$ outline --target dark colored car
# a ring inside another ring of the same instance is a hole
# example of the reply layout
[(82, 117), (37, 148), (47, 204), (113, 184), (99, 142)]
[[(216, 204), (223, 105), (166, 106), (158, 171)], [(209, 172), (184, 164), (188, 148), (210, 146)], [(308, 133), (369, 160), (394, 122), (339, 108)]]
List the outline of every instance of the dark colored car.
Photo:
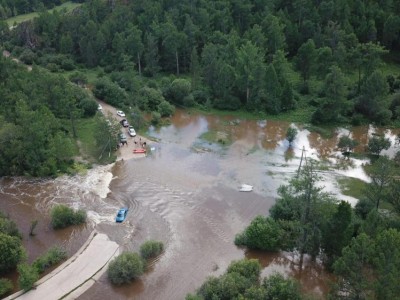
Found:
[(128, 127), (129, 125), (128, 121), (126, 119), (122, 119), (120, 122), (120, 124), (124, 127)]
[(121, 208), (118, 212), (116, 218), (116, 222), (122, 222), (124, 221), (126, 217), (128, 212), (128, 208)]

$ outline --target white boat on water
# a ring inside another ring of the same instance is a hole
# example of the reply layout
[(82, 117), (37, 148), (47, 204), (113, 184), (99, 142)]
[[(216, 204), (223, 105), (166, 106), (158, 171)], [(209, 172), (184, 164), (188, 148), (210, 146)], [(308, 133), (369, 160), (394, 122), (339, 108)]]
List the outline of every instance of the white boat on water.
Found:
[(244, 192), (249, 192), (253, 190), (253, 186), (245, 184), (242, 184), (239, 189), (239, 191)]

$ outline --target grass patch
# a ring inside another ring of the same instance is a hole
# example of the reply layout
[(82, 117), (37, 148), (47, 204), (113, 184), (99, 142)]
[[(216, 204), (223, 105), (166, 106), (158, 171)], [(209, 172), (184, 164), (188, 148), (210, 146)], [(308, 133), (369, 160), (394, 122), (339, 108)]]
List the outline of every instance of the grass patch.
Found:
[(189, 109), (188, 111), (194, 113), (200, 113), (206, 115), (212, 115), (220, 117), (227, 117), (227, 116), (235, 118), (242, 120), (271, 120), (291, 122), (302, 123), (310, 123), (312, 115), (316, 109), (312, 107), (299, 107), (293, 111), (283, 112), (277, 115), (271, 115), (264, 112), (252, 112), (241, 109), (236, 111), (223, 111), (212, 108), (204, 108), (199, 106), (199, 107)]
[(312, 125), (307, 125), (305, 128), (309, 130), (311, 132), (315, 132), (319, 134), (322, 138), (329, 139), (333, 137), (335, 132), (335, 127), (323, 127)]
[(215, 143), (222, 145), (230, 145), (232, 142), (227, 133), (221, 131), (217, 131), (211, 130), (212, 131), (208, 131), (202, 134), (199, 138), (204, 140), (210, 143), (210, 144)]
[(341, 192), (345, 195), (353, 197), (357, 199), (361, 199), (364, 195), (364, 191), (367, 185), (368, 184), (359, 179), (355, 178), (343, 177), (344, 178), (339, 178), (337, 181), (341, 190)]
[(101, 67), (97, 67), (97, 68), (88, 69), (84, 68), (80, 68), (69, 71), (65, 71), (59, 72), (59, 74), (68, 80), (70, 75), (75, 73), (79, 73), (85, 75), (87, 79), (88, 85), (94, 85), (95, 81), (98, 79), (100, 74), (104, 74), (104, 72), (102, 68)]
[[(24, 14), (9, 18), (5, 20), (10, 27), (23, 22), (34, 19), (34, 18), (39, 16), (39, 12), (31, 12), (33, 13)], [(79, 3), (73, 3), (69, 1), (68, 1), (59, 6), (56, 7), (48, 10), (49, 13), (52, 13), (54, 11), (60, 11), (64, 10), (67, 13), (78, 7), (83, 4)]]
[(77, 134), (79, 141), (80, 147), (80, 153), (83, 159), (87, 160), (90, 162), (97, 162), (107, 164), (115, 161), (116, 155), (114, 151), (112, 151), (110, 156), (107, 154), (103, 155), (99, 160), (99, 151), (98, 147), (96, 143), (95, 135), (95, 131), (97, 130), (96, 122), (96, 118), (90, 118), (86, 119), (80, 119), (77, 123)]

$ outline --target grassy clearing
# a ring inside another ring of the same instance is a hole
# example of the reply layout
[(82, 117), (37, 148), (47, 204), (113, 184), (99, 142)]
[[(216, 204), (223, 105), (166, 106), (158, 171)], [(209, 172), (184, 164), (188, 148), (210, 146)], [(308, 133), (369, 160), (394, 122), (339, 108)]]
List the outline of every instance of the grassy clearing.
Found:
[(202, 134), (199, 138), (204, 140), (210, 143), (215, 143), (226, 146), (230, 145), (232, 142), (232, 141), (228, 135), (227, 133), (219, 131), (211, 130), (212, 131), (208, 131)]
[(86, 76), (87, 80), (89, 85), (93, 85), (98, 78), (99, 78), (99, 74), (105, 73), (104, 72), (101, 67), (97, 67), (99, 68), (87, 69), (84, 68), (82, 70), (81, 68), (70, 71), (63, 71), (58, 73), (68, 80), (70, 75), (76, 73), (80, 73)]
[(357, 199), (361, 199), (364, 195), (364, 191), (367, 185), (368, 184), (359, 179), (355, 178), (346, 177), (342, 177), (337, 180), (342, 193), (345, 195), (353, 197)]
[(229, 111), (223, 111), (211, 108), (212, 109), (207, 109), (200, 107), (195, 107), (197, 108), (192, 108), (188, 111), (195, 113), (201, 113), (207, 115), (212, 115), (222, 117), (227, 117), (227, 116), (244, 120), (272, 120), (289, 122), (302, 123), (308, 123), (311, 121), (311, 117), (315, 109), (311, 107), (304, 108), (302, 107), (296, 109), (292, 111), (280, 113), (279, 115), (270, 115), (263, 112), (250, 112), (245, 110)]
[[(39, 13), (37, 12), (31, 12), (33, 13), (24, 14), (9, 18), (5, 20), (10, 27), (14, 25), (14, 24), (18, 24), (26, 21), (31, 20), (36, 17), (38, 17)], [(65, 12), (69, 12), (83, 4), (79, 3), (73, 3), (69, 1), (64, 3), (63, 4), (52, 9), (49, 9), (48, 12), (50, 13), (54, 11), (60, 11), (64, 10)]]
[(82, 119), (77, 122), (77, 132), (78, 138), (80, 142), (80, 152), (83, 159), (87, 160), (93, 163), (95, 162), (104, 163), (110, 163), (114, 161), (116, 157), (114, 151), (112, 151), (109, 157), (108, 152), (103, 154), (103, 155), (99, 160), (99, 150), (95, 140), (96, 122), (96, 118), (90, 118), (88, 119)]

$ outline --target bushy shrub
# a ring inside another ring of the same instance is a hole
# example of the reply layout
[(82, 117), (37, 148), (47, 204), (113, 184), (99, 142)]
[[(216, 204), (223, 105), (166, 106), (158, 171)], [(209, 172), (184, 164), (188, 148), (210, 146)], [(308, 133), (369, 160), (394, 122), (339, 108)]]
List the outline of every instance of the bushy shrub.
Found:
[(185, 300), (216, 299), (283, 299), (298, 300), (303, 299), (299, 285), (296, 281), (289, 279), (285, 279), (282, 275), (276, 274), (264, 279), (261, 285), (259, 276), (261, 268), (258, 260), (251, 260), (243, 259), (243, 260), (232, 262), (228, 268), (228, 271), (219, 277), (209, 277), (196, 292), (195, 295), (188, 294)]
[(21, 244), (21, 240), (19, 238), (2, 233), (0, 233), (0, 273), (3, 273), (12, 269), (16, 267), (19, 262), (25, 257), (25, 252)]
[(46, 67), (49, 71), (54, 73), (59, 71), (59, 68), (57, 64), (53, 63), (48, 63), (46, 66)]
[(111, 105), (118, 106), (119, 106), (124, 103), (127, 103), (127, 93), (120, 87), (115, 83), (111, 82), (109, 79), (105, 78), (99, 78), (95, 83), (95, 87), (93, 91), (94, 95), (98, 98), (105, 101), (106, 102)]
[(241, 104), (240, 100), (238, 97), (232, 96), (228, 96), (227, 99), (220, 98), (216, 98), (213, 103), (213, 106), (218, 109), (225, 110), (236, 110), (240, 108)]
[(184, 96), (183, 102), (183, 106), (186, 107), (191, 107), (195, 105), (196, 104), (194, 98), (195, 97), (191, 94), (190, 94), (185, 97)]
[(31, 289), (36, 281), (39, 279), (39, 274), (37, 269), (25, 263), (18, 265), (19, 278), (18, 279), (19, 286), (25, 291), (27, 291)]
[(363, 198), (359, 200), (355, 206), (355, 212), (360, 218), (365, 219), (366, 219), (367, 215), (375, 208), (375, 204), (370, 200), (365, 198)]
[(98, 109), (98, 105), (96, 101), (87, 97), (81, 99), (79, 105), (83, 110), (83, 115), (86, 117), (90, 117), (95, 115)]
[(146, 86), (142, 88), (141, 88), (139, 92), (138, 105), (140, 109), (147, 111), (157, 111), (158, 107), (161, 103), (165, 101), (165, 100), (160, 90), (152, 88)]
[(163, 251), (164, 247), (163, 243), (159, 241), (149, 240), (141, 245), (140, 249), (140, 253), (143, 258), (146, 259), (152, 258), (158, 256)]
[(111, 282), (114, 284), (120, 285), (126, 283), (130, 283), (133, 279), (137, 278), (144, 273), (145, 268), (145, 264), (142, 258), (136, 253), (129, 252), (125, 252), (120, 255), (116, 258), (111, 261), (108, 268), (108, 276)]
[(73, 60), (69, 58), (66, 58), (61, 61), (61, 67), (63, 70), (70, 71), (75, 69), (75, 64)]
[(138, 91), (141, 85), (141, 81), (140, 80), (133, 71), (125, 71), (123, 72), (112, 72), (110, 75), (111, 80), (116, 83), (127, 91), (134, 92), (134, 91)]
[(175, 107), (168, 102), (166, 101), (162, 101), (158, 106), (158, 111), (162, 117), (167, 117), (172, 115), (175, 111)]
[(87, 76), (84, 74), (79, 72), (75, 72), (69, 76), (69, 80), (74, 83), (81, 86), (85, 85), (88, 81)]
[(52, 227), (56, 229), (63, 228), (67, 227), (67, 226), (80, 224), (85, 222), (86, 220), (86, 212), (82, 210), (79, 210), (75, 211), (72, 209), (64, 205), (56, 205), (51, 211), (51, 221)]
[(169, 100), (170, 98), (173, 103), (180, 105), (184, 104), (184, 98), (188, 96), (190, 94), (191, 88), (191, 84), (189, 80), (184, 79), (180, 78), (181, 79), (175, 79), (171, 84), (169, 89), (167, 93)]
[(12, 291), (13, 287), (13, 285), (11, 281), (9, 279), (1, 278), (0, 281), (0, 296), (2, 296)]
[(280, 237), (284, 236), (284, 232), (277, 222), (271, 218), (266, 218), (261, 216), (257, 216), (245, 230), (244, 232), (240, 234), (235, 237), (235, 244), (240, 245), (244, 245), (252, 249), (257, 249), (269, 251), (275, 251), (279, 250), (281, 242)]
[(192, 92), (193, 98), (194, 96), (194, 101), (199, 104), (205, 104), (210, 97), (209, 93), (207, 91), (203, 90), (196, 90)]
[(23, 63), (30, 65), (35, 61), (36, 57), (36, 55), (32, 50), (28, 49), (24, 49), (24, 50), (21, 54), (19, 58)]
[(57, 246), (53, 246), (55, 247), (50, 248), (45, 254), (38, 257), (32, 264), (32, 266), (36, 268), (39, 273), (43, 273), (46, 269), (58, 263), (67, 257), (67, 253), (66, 252), (63, 248)]
[(243, 260), (234, 261), (230, 264), (228, 268), (227, 273), (237, 273), (255, 282), (257, 281), (260, 275), (261, 270), (261, 266), (257, 259), (251, 259), (247, 260), (241, 259)]
[(159, 113), (155, 111), (153, 111), (151, 115), (152, 115), (151, 123), (154, 125), (158, 125), (160, 123), (161, 117), (160, 113)]
[(17, 227), (14, 221), (10, 220), (7, 216), (3, 215), (0, 211), (0, 232), (1, 232), (10, 236), (14, 236), (20, 238), (22, 238), (22, 236)]
[(291, 279), (286, 279), (280, 274), (275, 274), (267, 278), (264, 278), (262, 285), (266, 292), (265, 299), (283, 299), (298, 300), (302, 299), (301, 291), (300, 286), (295, 280)]

